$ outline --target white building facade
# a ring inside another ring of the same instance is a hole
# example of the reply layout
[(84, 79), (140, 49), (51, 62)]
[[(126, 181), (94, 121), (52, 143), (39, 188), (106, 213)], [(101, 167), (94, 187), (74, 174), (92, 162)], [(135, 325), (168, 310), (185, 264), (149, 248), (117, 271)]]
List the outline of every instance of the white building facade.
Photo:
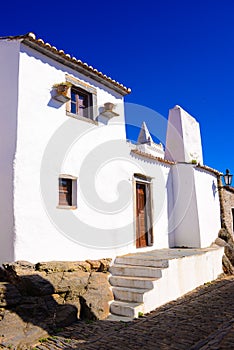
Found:
[(30, 33), (24, 36), (1, 38), (0, 43), (0, 176), (2, 187), (0, 199), (0, 263), (7, 261), (27, 260), (32, 262), (54, 260), (80, 260), (104, 258), (139, 251), (179, 246), (194, 247), (207, 247), (214, 241), (220, 228), (220, 208), (217, 186), (218, 172), (202, 165), (202, 151), (199, 124), (179, 106), (170, 110), (165, 154), (162, 146), (153, 142), (145, 124), (142, 128), (138, 146), (127, 142), (125, 128), (124, 96), (130, 92), (127, 88), (89, 66), (42, 41)]

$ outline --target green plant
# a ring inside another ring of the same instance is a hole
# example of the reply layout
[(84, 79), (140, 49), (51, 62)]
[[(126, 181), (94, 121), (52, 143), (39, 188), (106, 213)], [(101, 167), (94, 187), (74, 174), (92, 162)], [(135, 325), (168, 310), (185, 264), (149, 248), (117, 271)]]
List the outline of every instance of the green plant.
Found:
[(47, 341), (47, 338), (40, 338), (39, 341), (41, 343), (43, 343)]
[(72, 85), (73, 84), (67, 81), (64, 82), (60, 82), (60, 83), (53, 84), (53, 88), (56, 88), (60, 86), (64, 86), (71, 87)]
[(85, 321), (86, 324), (90, 324), (94, 322), (93, 320), (88, 320), (90, 319), (86, 320)]
[(68, 338), (63, 340), (65, 341), (63, 342), (67, 343), (71, 343), (71, 339)]
[(142, 312), (138, 312), (138, 317), (143, 317), (144, 315), (144, 313)]
[(196, 159), (192, 159), (191, 163), (193, 164), (197, 164), (197, 160)]
[(208, 286), (212, 284), (211, 282), (206, 282), (205, 281), (204, 286)]
[(58, 337), (53, 335), (49, 338), (56, 340)]

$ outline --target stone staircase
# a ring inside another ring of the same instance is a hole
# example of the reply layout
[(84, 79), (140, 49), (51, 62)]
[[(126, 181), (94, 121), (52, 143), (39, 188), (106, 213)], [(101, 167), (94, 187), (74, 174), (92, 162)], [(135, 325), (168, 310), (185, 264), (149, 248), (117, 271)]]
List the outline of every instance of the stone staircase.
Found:
[(168, 260), (164, 259), (157, 259), (152, 256), (139, 257), (135, 255), (128, 255), (116, 258), (114, 265), (111, 266), (109, 270), (112, 275), (109, 280), (111, 285), (115, 300), (110, 304), (110, 311), (112, 315), (120, 316), (120, 319), (125, 320), (125, 317), (132, 319), (137, 317), (145, 312), (145, 307), (144, 302), (145, 296), (149, 291), (154, 289), (157, 280), (162, 277), (162, 270), (169, 267)]
[(222, 272), (222, 263), (223, 249), (215, 245), (207, 248), (171, 249), (160, 249), (149, 251), (129, 254), (116, 258), (113, 265), (108, 269), (111, 274), (109, 280), (114, 296), (114, 301), (111, 302), (109, 320), (118, 321), (129, 321), (153, 310), (162, 305), (179, 297), (201, 285), (217, 278)]

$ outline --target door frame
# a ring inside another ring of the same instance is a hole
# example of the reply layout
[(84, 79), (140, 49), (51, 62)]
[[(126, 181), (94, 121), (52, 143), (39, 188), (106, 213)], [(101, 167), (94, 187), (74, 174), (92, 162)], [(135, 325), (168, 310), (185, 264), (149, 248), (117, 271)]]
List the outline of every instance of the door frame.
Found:
[[(135, 234), (135, 247), (137, 243), (137, 224), (138, 226), (137, 217), (137, 192), (136, 187), (138, 183), (140, 184), (144, 184), (146, 189), (146, 197), (147, 195), (147, 190), (148, 192), (148, 201), (146, 198), (146, 203), (148, 208), (146, 213), (145, 215), (147, 227), (146, 236), (147, 245), (143, 248), (146, 248), (150, 246), (153, 246), (154, 242), (154, 235), (153, 214), (153, 195), (152, 197), (153, 190), (152, 177), (147, 176), (140, 174), (134, 174), (133, 179), (134, 199), (134, 203), (133, 207), (134, 211), (134, 220), (135, 226), (134, 224)], [(142, 247), (137, 247), (138, 250)]]

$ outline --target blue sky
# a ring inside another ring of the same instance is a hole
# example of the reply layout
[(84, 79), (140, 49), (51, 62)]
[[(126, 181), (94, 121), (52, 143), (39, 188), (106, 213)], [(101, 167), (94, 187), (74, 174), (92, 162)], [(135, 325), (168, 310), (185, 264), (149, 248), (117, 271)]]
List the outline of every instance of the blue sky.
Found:
[[(233, 155), (234, 151), (233, 133), (234, 55), (234, 2), (230, 0), (176, 0), (134, 1), (130, 0), (108, 1), (79, 1), (63, 2), (43, 0), (39, 2), (23, 1), (2, 2), (1, 6), (0, 19), (0, 36), (24, 34), (31, 31), (44, 40), (86, 62), (132, 89), (132, 93), (126, 97), (126, 102), (135, 103), (145, 106), (167, 117), (169, 108), (179, 104), (200, 122), (202, 136), (204, 163), (223, 172), (228, 168), (234, 173)], [(158, 134), (157, 118), (148, 121), (152, 134)], [(131, 124), (131, 115), (128, 120)]]

